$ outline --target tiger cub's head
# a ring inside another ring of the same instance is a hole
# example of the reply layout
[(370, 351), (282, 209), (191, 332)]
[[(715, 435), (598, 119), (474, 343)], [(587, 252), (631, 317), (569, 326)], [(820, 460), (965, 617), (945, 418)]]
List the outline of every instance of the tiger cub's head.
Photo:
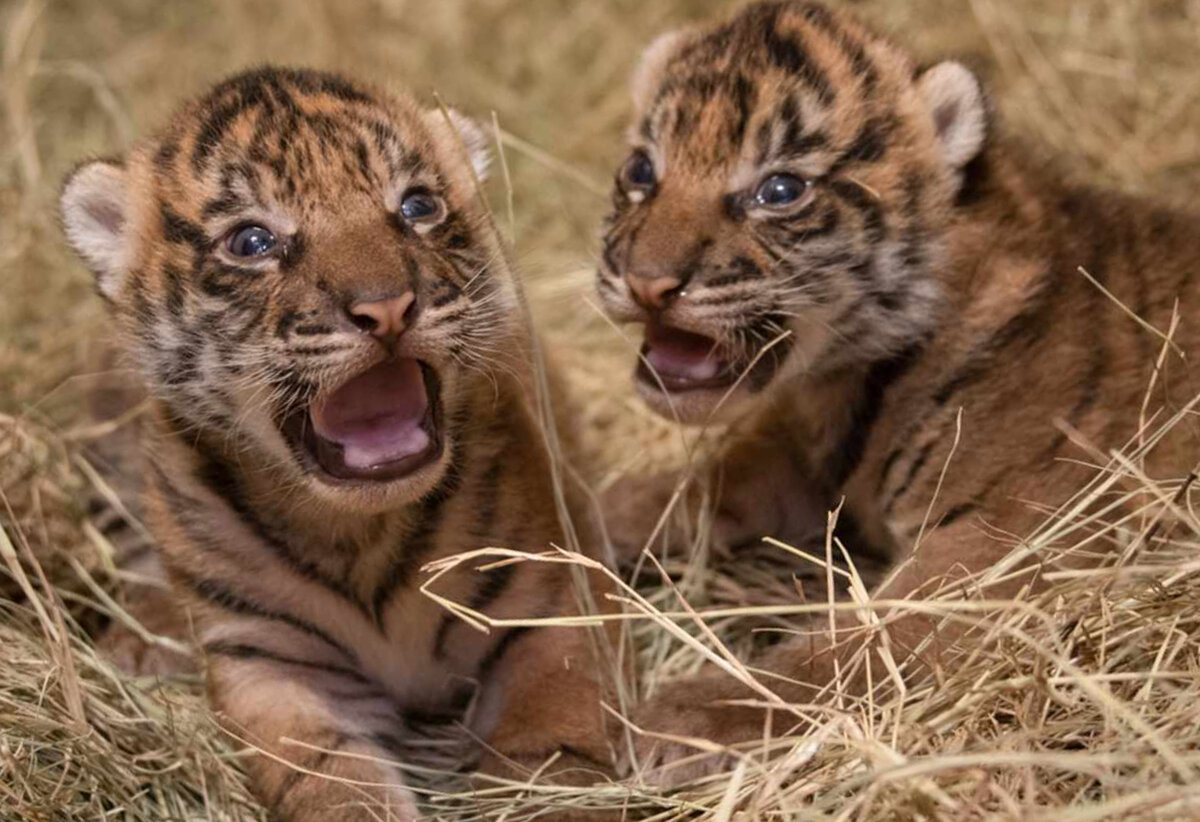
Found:
[(422, 109), (408, 97), (377, 92), (325, 73), (267, 68), (232, 77), (177, 113), (158, 137), (140, 145), (124, 160), (87, 162), (69, 175), (60, 200), (68, 240), (94, 273), (98, 289), (119, 320), (132, 360), (182, 431), (197, 431), (256, 464), (271, 465), (330, 504), (376, 510), (426, 494), (446, 471), (472, 390), (518, 334), (512, 278), (475, 183), (486, 167), (486, 141), (475, 127), (453, 111)]
[(635, 382), (646, 402), (662, 413), (693, 422), (731, 416), (792, 374), (824, 374), (895, 353), (926, 333), (938, 305), (938, 255), (967, 166), (981, 153), (987, 132), (987, 112), (981, 87), (969, 69), (950, 61), (919, 71), (905, 53), (855, 22), (818, 4), (782, 1), (750, 4), (725, 23), (666, 34), (650, 46), (633, 80), (635, 119), (629, 134), (633, 149), (617, 173), (613, 211), (607, 223), (597, 286), (606, 309), (615, 319), (645, 324), (644, 344)]

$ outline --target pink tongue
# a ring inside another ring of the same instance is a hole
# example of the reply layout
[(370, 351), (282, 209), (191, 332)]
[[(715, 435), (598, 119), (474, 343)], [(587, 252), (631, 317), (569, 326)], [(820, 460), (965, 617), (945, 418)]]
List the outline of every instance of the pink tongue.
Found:
[(723, 364), (716, 354), (714, 340), (708, 337), (651, 323), (646, 328), (645, 339), (647, 350), (645, 356), (650, 366), (660, 375), (694, 381), (712, 380), (719, 374)]
[(395, 461), (421, 452), (429, 445), (429, 436), (421, 426), (429, 405), (421, 369), (416, 360), (406, 359), (381, 363), (348, 382), (323, 401), (313, 405), (310, 411), (315, 431), (320, 437), (341, 446), (343, 462), (351, 468), (367, 468)]

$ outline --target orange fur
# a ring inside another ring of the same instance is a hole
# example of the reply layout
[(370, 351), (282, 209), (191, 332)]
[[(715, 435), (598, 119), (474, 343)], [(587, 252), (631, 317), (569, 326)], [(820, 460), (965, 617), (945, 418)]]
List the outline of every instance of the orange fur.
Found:
[[(530, 349), (503, 248), (477, 192), (471, 166), (483, 171), (478, 137), (464, 119), (325, 74), (267, 68), (234, 77), (175, 115), (162, 135), (139, 145), (126, 161), (86, 164), (69, 179), (62, 198), (67, 235), (91, 267), (122, 328), (129, 359), (144, 378), (154, 403), (144, 506), (178, 600), (204, 654), (211, 702), (231, 733), (266, 752), (249, 760), (255, 791), (279, 818), (299, 821), (413, 818), (417, 807), (393, 758), (413, 722), (458, 715), (474, 700), (476, 731), (490, 742), (487, 768), (535, 767), (560, 750), (590, 755), (592, 771), (606, 769), (603, 660), (585, 631), (534, 628), (476, 631), (420, 592), (423, 564), (487, 546), (540, 550), (565, 542), (547, 450), (534, 412)], [(396, 363), (393, 379), (420, 371), (421, 429), (431, 444), (413, 460), (347, 477), (337, 442), (316, 440), (318, 407), (371, 368)], [(500, 619), (578, 613), (577, 593), (565, 565), (530, 563), (490, 568), (468, 563), (436, 580), (435, 593)], [(358, 306), (411, 306), (382, 330)], [(252, 225), (256, 244), (243, 254), (237, 240)]]
[[(1044, 519), (1042, 506), (1059, 506), (1095, 472), (1080, 440), (1107, 452), (1133, 439), (1161, 342), (1077, 271), (1082, 266), (1119, 301), (1156, 328), (1166, 331), (1177, 298), (1183, 321), (1173, 342), (1191, 358), (1200, 352), (1200, 336), (1190, 318), (1200, 300), (1200, 220), (1192, 215), (1069, 182), (1034, 149), (991, 128), (978, 84), (964, 67), (949, 62), (920, 71), (904, 51), (850, 18), (811, 2), (767, 2), (748, 5), (728, 20), (685, 32), (639, 76), (633, 158), (621, 174), (600, 274), (600, 292), (614, 317), (705, 336), (730, 367), (748, 368), (751, 354), (765, 351), (765, 328), (782, 341), (738, 386), (693, 387), (683, 378), (667, 393), (643, 375), (638, 390), (657, 410), (699, 422), (718, 414), (733, 424), (715, 472), (724, 471), (720, 518), (736, 527), (723, 538), (736, 542), (772, 534), (795, 544), (824, 539), (825, 512), (845, 500), (837, 535), (857, 557), (888, 557), (894, 570), (874, 593), (884, 599), (918, 597), (985, 572), (1013, 548), (999, 533), (1026, 534)], [(763, 712), (720, 704), (747, 694), (739, 684), (716, 672), (666, 688), (642, 709), (649, 728), (732, 743), (761, 737)], [(804, 701), (821, 692), (868, 638), (856, 615), (841, 614), (836, 639), (824, 630), (777, 647), (755, 664), (786, 677), (769, 681), (787, 699)], [(906, 674), (916, 678), (953, 663), (964, 631), (925, 616), (891, 614), (886, 630), (897, 656), (919, 652)], [(1152, 477), (1185, 477), (1200, 457), (1195, 427), (1186, 421), (1146, 456), (1146, 469)], [(1160, 421), (1192, 401), (1198, 387), (1173, 354), (1149, 399)], [(1041, 565), (1095, 561), (1095, 557), (1035, 557), (1017, 574), (973, 593), (1005, 598), (1040, 579)], [(642, 511), (625, 506), (624, 543), (635, 548), (660, 512), (661, 488), (650, 487)], [(637, 299), (648, 277), (671, 278), (677, 287), (661, 305)], [(647, 739), (642, 754), (659, 763), (693, 753), (683, 744), (658, 748)], [(755, 188), (777, 173), (790, 176), (783, 188)], [(666, 778), (681, 779), (711, 766), (711, 762)], [(865, 688), (860, 669), (846, 686)], [(637, 153), (654, 161), (650, 175)]]

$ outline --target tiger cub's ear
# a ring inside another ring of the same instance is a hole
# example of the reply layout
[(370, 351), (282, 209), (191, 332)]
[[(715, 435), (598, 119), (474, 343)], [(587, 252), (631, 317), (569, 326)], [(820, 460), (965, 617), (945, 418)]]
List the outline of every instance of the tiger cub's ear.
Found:
[(109, 300), (115, 299), (127, 269), (127, 240), (128, 206), (127, 173), (123, 166), (113, 161), (92, 161), (78, 167), (67, 178), (60, 197), (60, 212), (68, 242), (93, 273), (100, 293)]
[(957, 61), (946, 61), (937, 64), (921, 73), (916, 80), (917, 88), (930, 113), (945, 160), (953, 170), (960, 170), (978, 155), (986, 142), (988, 123), (987, 108), (983, 91), (978, 79), (967, 67)]
[(687, 28), (665, 33), (659, 36), (645, 49), (633, 74), (631, 88), (635, 111), (644, 112), (653, 101), (661, 79), (661, 75), (667, 64), (690, 32)]
[[(448, 125), (453, 127), (452, 139), (456, 145), (455, 150), (465, 149), (476, 175), (480, 182), (487, 179), (492, 157), (490, 140), (482, 125), (474, 119), (453, 108), (434, 108), (425, 113), (426, 121), (436, 134), (446, 134)], [(447, 125), (447, 115), (450, 121)]]

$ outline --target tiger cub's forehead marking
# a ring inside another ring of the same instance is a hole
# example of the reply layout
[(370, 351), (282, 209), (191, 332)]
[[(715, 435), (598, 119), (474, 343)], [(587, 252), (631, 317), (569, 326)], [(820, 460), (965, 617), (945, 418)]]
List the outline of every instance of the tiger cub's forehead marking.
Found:
[(163, 180), (180, 195), (193, 199), (196, 192), (187, 190), (198, 180), (220, 191), (220, 195), (203, 203), (204, 216), (228, 213), (255, 203), (305, 208), (319, 206), (321, 199), (359, 193), (378, 200), (410, 180), (441, 188), (445, 184), (434, 162), (433, 141), (414, 103), (403, 96), (373, 94), (332, 77), (304, 71), (266, 70), (231, 78), (185, 110), (161, 138), (154, 153), (154, 163)]
[(636, 140), (662, 146), (664, 153), (677, 157), (675, 164), (710, 172), (736, 161), (741, 167), (800, 164), (795, 170), (814, 174), (828, 170), (835, 145), (849, 142), (862, 121), (890, 108), (887, 94), (880, 93), (880, 86), (908, 80), (912, 70), (906, 57), (888, 44), (850, 21), (838, 21), (823, 7), (791, 3), (764, 3), (747, 8), (731, 21), (715, 29), (686, 34), (663, 63), (655, 92), (637, 120)]

